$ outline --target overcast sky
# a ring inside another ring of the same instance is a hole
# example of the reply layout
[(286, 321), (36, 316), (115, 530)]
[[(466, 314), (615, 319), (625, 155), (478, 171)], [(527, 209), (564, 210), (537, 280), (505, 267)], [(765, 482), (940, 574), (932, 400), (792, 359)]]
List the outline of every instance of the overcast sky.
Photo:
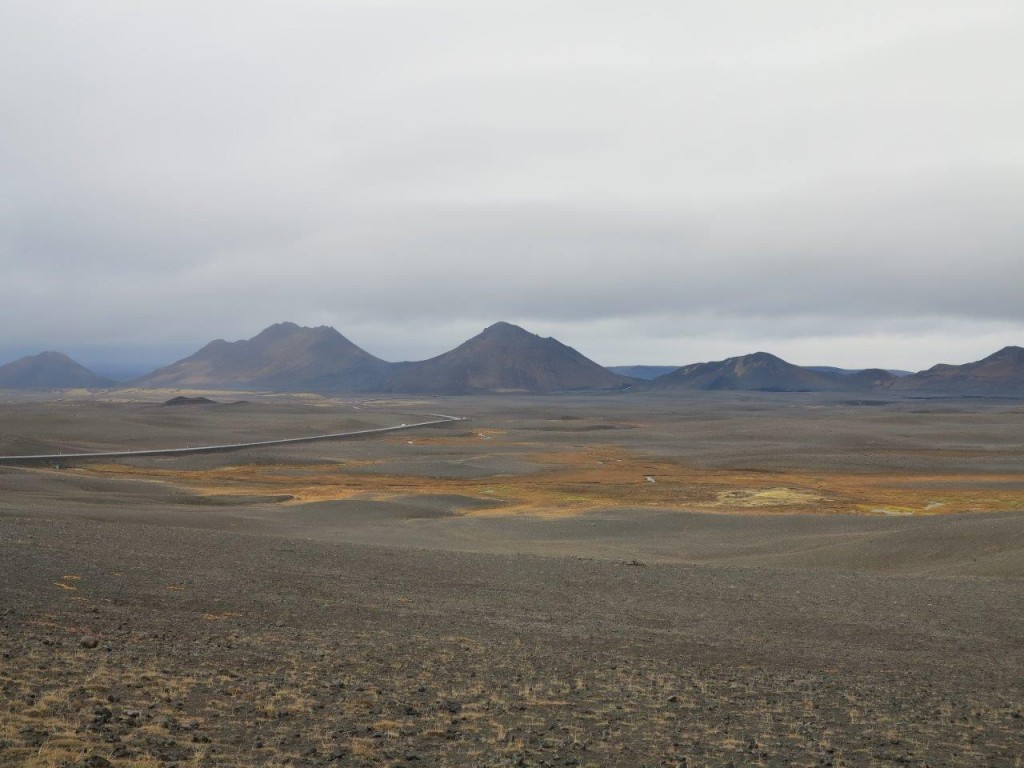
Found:
[(1024, 344), (1024, 4), (1017, 0), (795, 0), (508, 2), (439, 0), (219, 1), (0, 0), (0, 360), (56, 348), (104, 370), (165, 364), (214, 338), (242, 339), (277, 321), (330, 325), (385, 359), (418, 359), (441, 353), (499, 319), (557, 338), (604, 364), (684, 364), (764, 349), (799, 363), (912, 368), (977, 359), (1007, 344)]

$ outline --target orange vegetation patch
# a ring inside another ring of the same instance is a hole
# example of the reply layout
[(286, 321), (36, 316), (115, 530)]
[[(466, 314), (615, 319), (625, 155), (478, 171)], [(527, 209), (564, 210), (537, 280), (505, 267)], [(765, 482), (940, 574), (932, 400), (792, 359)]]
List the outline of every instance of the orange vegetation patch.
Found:
[(288, 495), (294, 498), (290, 504), (347, 499), (386, 500), (401, 496), (451, 494), (504, 502), (501, 506), (467, 513), (479, 516), (519, 514), (563, 516), (610, 508), (639, 507), (727, 513), (791, 514), (796, 513), (927, 514), (1024, 509), (1024, 492), (1018, 475), (915, 475), (911, 486), (906, 475), (885, 473), (863, 474), (792, 470), (772, 472), (736, 469), (713, 469), (688, 467), (667, 459), (638, 456), (616, 446), (588, 446), (568, 451), (531, 453), (526, 458), (547, 468), (527, 475), (469, 479), (360, 473), (358, 464), (282, 465), (240, 465), (200, 471), (163, 470), (116, 464), (89, 467), (90, 474), (152, 480), (180, 486), (202, 495)]

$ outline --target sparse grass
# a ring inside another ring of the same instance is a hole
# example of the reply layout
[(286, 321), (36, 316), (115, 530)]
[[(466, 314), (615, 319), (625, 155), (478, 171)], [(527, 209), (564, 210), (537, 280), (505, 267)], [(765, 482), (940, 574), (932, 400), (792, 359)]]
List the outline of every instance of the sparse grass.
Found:
[[(957, 491), (955, 474), (916, 475), (910, 488), (905, 474), (780, 471), (767, 475), (761, 471), (695, 468), (673, 461), (640, 456), (616, 446), (591, 445), (570, 451), (554, 452), (539, 446), (523, 446), (522, 457), (547, 469), (515, 480), (498, 483), (473, 479), (360, 473), (358, 463), (293, 466), (229, 466), (201, 472), (137, 467), (125, 464), (91, 465), (84, 470), (94, 475), (161, 481), (207, 495), (291, 495), (296, 503), (345, 499), (387, 500), (406, 495), (461, 495), (506, 503), (466, 513), (475, 516), (531, 515), (557, 518), (606, 508), (649, 507), (723, 513), (734, 512), (776, 514), (809, 513), (886, 514), (885, 509), (912, 514), (950, 514), (966, 511), (998, 511), (1024, 508), (1024, 490), (976, 490), (982, 484), (1012, 483), (1020, 479), (1015, 475), (975, 473), (961, 478), (965, 487)], [(435, 438), (448, 445), (480, 438)], [(646, 482), (646, 476), (656, 476), (656, 483)], [(62, 582), (64, 590), (76, 586)]]

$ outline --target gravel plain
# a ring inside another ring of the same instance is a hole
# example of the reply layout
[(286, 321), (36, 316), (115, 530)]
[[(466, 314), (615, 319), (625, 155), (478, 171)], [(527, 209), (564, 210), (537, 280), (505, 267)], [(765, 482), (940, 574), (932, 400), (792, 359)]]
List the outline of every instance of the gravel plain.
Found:
[[(139, 459), (108, 465), (0, 467), (0, 765), (25, 766), (729, 766), (1020, 766), (1024, 747), (1024, 515), (1015, 504), (1022, 479), (1024, 408), (1019, 401), (895, 401), (865, 407), (819, 396), (637, 397), (624, 395), (426, 401), (295, 401), (276, 398), (175, 412), (147, 402), (10, 402), (0, 406), (0, 448), (30, 444), (77, 448), (239, 436), (292, 436), (325, 425), (402, 423), (416, 410), (469, 415), (473, 420), (390, 437), (212, 456)], [(872, 493), (880, 505), (945, 503), (925, 513), (876, 514)], [(964, 498), (979, 511), (949, 511)], [(814, 509), (860, 507), (858, 514)]]

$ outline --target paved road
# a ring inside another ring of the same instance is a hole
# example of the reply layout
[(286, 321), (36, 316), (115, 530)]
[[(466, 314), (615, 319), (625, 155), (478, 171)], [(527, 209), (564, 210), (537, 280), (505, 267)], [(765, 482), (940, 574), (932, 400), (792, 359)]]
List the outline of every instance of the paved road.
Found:
[(362, 436), (404, 430), (466, 420), (462, 417), (441, 414), (409, 414), (416, 416), (435, 417), (431, 420), (409, 424), (345, 432), (240, 443), (144, 450), (49, 454), (6, 456), (0, 456), (0, 464), (11, 464), (93, 459), (122, 458), (144, 456), (167, 456), (232, 451), (266, 446), (304, 443)]

